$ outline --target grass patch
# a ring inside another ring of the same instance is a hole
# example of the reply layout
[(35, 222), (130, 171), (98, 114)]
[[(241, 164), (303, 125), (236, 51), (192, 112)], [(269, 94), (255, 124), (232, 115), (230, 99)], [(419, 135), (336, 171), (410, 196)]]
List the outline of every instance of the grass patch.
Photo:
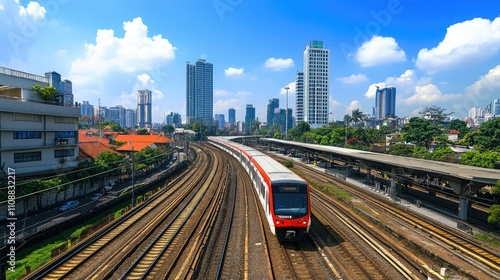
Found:
[(483, 241), (486, 243), (497, 247), (500, 246), (500, 242), (498, 237), (487, 234), (474, 234), (474, 237)]
[(33, 271), (40, 267), (51, 260), (52, 251), (59, 249), (64, 250), (64, 247), (70, 248), (76, 244), (71, 244), (70, 240), (80, 240), (81, 233), (87, 228), (103, 220), (108, 219), (108, 214), (114, 214), (115, 219), (121, 216), (124, 211), (124, 206), (126, 203), (122, 205), (119, 205), (108, 211), (88, 221), (86, 224), (66, 230), (59, 234), (31, 247), (23, 248), (16, 254), (16, 263), (15, 272), (7, 271), (6, 276), (7, 279), (20, 279), (28, 273), (28, 270)]

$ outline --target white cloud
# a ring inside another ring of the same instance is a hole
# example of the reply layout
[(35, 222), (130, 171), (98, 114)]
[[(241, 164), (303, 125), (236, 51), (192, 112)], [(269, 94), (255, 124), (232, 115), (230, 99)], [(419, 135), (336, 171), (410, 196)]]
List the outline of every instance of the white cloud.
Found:
[(1, 3), (0, 6), (0, 11), (4, 10), (4, 7)]
[(362, 111), (361, 108), (360, 102), (356, 100), (354, 100), (347, 106), (346, 110), (346, 114), (351, 114), (352, 112), (353, 111), (357, 109), (361, 109), (359, 110)]
[(228, 77), (235, 77), (242, 76), (244, 73), (244, 68), (239, 68), (229, 67), (229, 68), (224, 70), (225, 76)]
[(282, 58), (275, 58), (274, 57), (267, 59), (267, 61), (265, 63), (265, 67), (275, 71), (280, 71), (294, 66), (294, 62), (293, 59), (289, 58), (284, 59)]
[(406, 55), (404, 51), (398, 45), (398, 44), (394, 38), (390, 37), (373, 36), (371, 40), (363, 43), (361, 47), (357, 51), (356, 56), (356, 60), (364, 67), (368, 67), (395, 62), (402, 62), (406, 61)]
[(148, 27), (142, 23), (142, 19), (139, 17), (123, 23), (123, 28), (125, 33), (123, 38), (114, 37), (114, 30), (97, 30), (96, 44), (85, 44), (86, 51), (84, 55), (72, 63), (70, 73), (70, 78), (80, 84), (91, 83), (95, 83), (96, 80), (110, 72), (118, 72), (133, 73), (137, 71), (150, 70), (154, 69), (175, 58), (175, 53), (176, 48), (166, 39), (159, 35), (148, 37)]
[(487, 19), (478, 18), (454, 24), (447, 28), (447, 32), (443, 40), (435, 47), (430, 49), (424, 48), (419, 51), (416, 62), (416, 66), (431, 73), (461, 65), (468, 65), (492, 56), (497, 53), (500, 47), (500, 16), (491, 21)]
[(288, 95), (291, 96), (295, 96), (296, 92), (296, 89), (295, 82), (290, 82), (288, 85), (280, 89), (280, 95), (286, 95), (287, 91), (286, 91), (285, 87), (288, 87)]
[(46, 9), (37, 2), (30, 1), (32, 2), (29, 2), (26, 8), (21, 5), (19, 7), (19, 15), (22, 16), (28, 16), (36, 20), (40, 20), (44, 19), (46, 13)]
[(387, 77), (385, 81), (371, 84), (365, 93), (365, 97), (370, 98), (375, 98), (376, 92), (376, 86), (383, 87), (396, 87), (398, 97), (403, 96), (410, 96), (414, 94), (416, 86), (424, 86), (431, 83), (431, 79), (427, 77), (417, 77), (414, 70), (408, 69), (402, 74), (398, 77)]
[(347, 77), (341, 77), (334, 79), (336, 80), (346, 84), (352, 84), (359, 83), (363, 82), (368, 81), (368, 77), (366, 75), (362, 74), (356, 74), (358, 75), (353, 74)]
[(477, 81), (471, 85), (466, 88), (466, 94), (474, 96), (489, 96), (490, 99), (494, 99), (493, 96), (498, 94), (500, 87), (500, 65), (497, 66), (489, 70), (487, 74), (483, 76)]
[(219, 97), (224, 96), (228, 96), (232, 95), (232, 93), (226, 90), (219, 89), (215, 89), (214, 92), (214, 96)]

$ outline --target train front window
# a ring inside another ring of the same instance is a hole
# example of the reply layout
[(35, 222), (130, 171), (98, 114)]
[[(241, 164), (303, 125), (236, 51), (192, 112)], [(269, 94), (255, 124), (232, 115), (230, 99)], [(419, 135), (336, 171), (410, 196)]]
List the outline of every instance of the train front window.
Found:
[(306, 215), (308, 211), (307, 190), (305, 185), (279, 185), (277, 186), (273, 186), (273, 197), (274, 211), (275, 215), (281, 218), (298, 218), (302, 217)]

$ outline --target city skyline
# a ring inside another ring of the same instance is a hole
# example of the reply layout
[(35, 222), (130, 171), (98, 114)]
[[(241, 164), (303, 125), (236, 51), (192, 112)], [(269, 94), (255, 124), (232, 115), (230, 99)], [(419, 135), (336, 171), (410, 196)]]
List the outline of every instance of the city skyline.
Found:
[[(137, 90), (148, 87), (153, 93), (153, 122), (162, 123), (165, 113), (178, 112), (186, 121), (185, 80), (185, 62), (202, 58), (214, 64), (214, 87), (213, 114), (227, 114), (229, 108), (235, 108), (237, 120), (244, 120), (246, 104), (254, 104), (259, 121), (265, 121), (268, 99), (279, 98), (281, 104), (285, 104), (285, 87), (289, 86), (289, 108), (295, 108), (295, 80), (297, 72), (302, 71), (304, 45), (313, 40), (323, 41), (330, 52), (330, 81), (329, 102), (330, 120), (340, 120), (355, 109), (371, 114), (375, 101), (375, 86), (398, 88), (397, 116), (417, 116), (423, 108), (436, 105), (455, 113), (454, 117), (466, 117), (471, 106), (485, 107), (487, 103), (500, 97), (500, 18), (494, 1), (485, 1), (478, 5), (470, 1), (367, 1), (348, 3), (324, 0), (309, 4), (290, 0), (287, 5), (244, 1), (210, 1), (194, 5), (182, 2), (168, 3), (155, 0), (146, 5), (131, 0), (117, 11), (115, 3), (58, 1), (44, 7), (45, 1), (3, 0), (0, 4), (0, 38), (6, 43), (0, 53), (0, 65), (26, 72), (39, 74), (55, 70), (72, 82), (74, 102), (90, 101), (95, 107), (100, 97), (101, 103), (111, 106), (119, 104), (127, 108), (135, 108)], [(100, 7), (99, 11), (89, 10), (96, 5)]]

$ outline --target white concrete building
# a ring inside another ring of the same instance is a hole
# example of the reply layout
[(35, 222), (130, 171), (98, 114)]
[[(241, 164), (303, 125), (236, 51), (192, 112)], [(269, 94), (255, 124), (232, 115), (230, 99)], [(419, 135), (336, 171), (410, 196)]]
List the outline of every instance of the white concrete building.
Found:
[(328, 123), (329, 115), (329, 64), (330, 58), (329, 53), (329, 49), (323, 48), (323, 41), (310, 41), (306, 46), (304, 53), (303, 64), (303, 86), (304, 96), (303, 101), (304, 107), (303, 112), (304, 120), (309, 124), (311, 128), (317, 128)]
[(50, 85), (49, 77), (40, 76), (2, 67), (0, 67), (0, 165), (6, 173), (9, 167), (14, 170), (17, 175), (47, 172), (60, 172), (65, 169), (76, 167), (78, 154), (78, 123), (80, 115), (80, 109), (73, 104), (61, 104), (54, 102), (45, 102), (33, 91), (32, 86), (37, 84), (43, 87)]

